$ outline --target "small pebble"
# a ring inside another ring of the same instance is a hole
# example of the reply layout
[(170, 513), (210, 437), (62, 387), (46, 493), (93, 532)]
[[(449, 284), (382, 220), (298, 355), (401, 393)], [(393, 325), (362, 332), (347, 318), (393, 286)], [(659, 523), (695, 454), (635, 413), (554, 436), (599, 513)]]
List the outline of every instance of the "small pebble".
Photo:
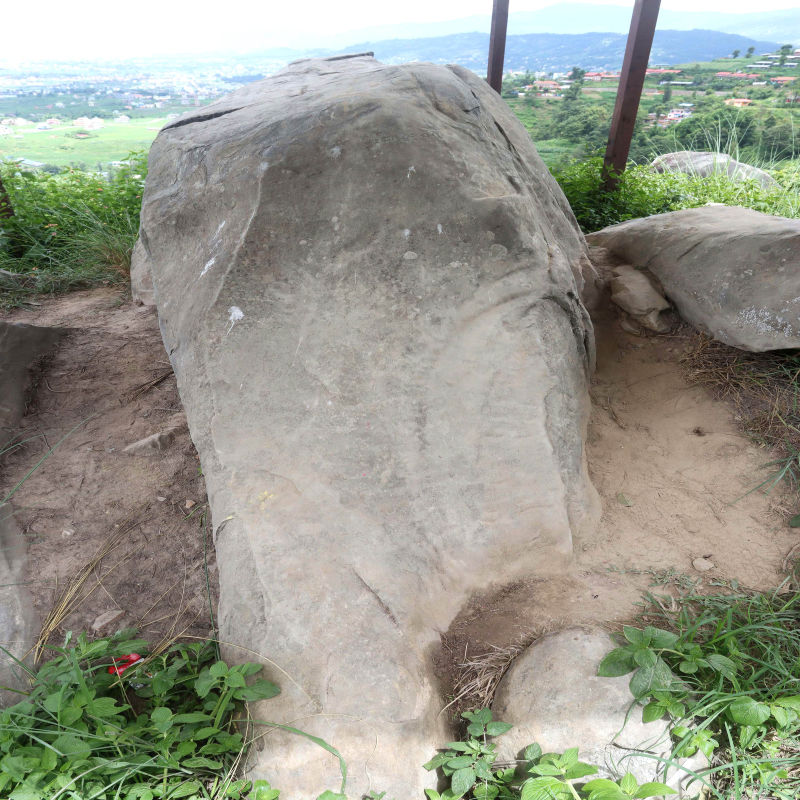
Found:
[(692, 565), (695, 570), (699, 572), (705, 572), (715, 568), (715, 564), (709, 559), (704, 557), (699, 557), (692, 560)]
[(157, 496), (156, 498), (158, 502), (165, 502), (167, 498), (163, 496)]

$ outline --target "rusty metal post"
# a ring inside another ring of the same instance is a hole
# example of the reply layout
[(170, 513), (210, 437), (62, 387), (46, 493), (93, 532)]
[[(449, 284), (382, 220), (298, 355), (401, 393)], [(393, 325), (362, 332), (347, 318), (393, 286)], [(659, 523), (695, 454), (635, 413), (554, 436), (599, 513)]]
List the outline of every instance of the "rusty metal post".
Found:
[(496, 92), (501, 93), (508, 17), (509, 0), (494, 0), (490, 35), (488, 60), (487, 81)]
[(625, 169), (628, 157), (658, 16), (661, 0), (635, 0), (632, 18), (619, 83), (604, 162), (604, 188), (611, 190), (616, 187), (618, 175)]

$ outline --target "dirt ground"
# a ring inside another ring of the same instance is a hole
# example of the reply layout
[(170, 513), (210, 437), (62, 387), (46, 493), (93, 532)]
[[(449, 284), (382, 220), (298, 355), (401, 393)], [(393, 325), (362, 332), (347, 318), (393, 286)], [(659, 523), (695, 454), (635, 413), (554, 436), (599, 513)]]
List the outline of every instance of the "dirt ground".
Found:
[[(125, 625), (138, 625), (151, 641), (183, 631), (203, 637), (212, 631), (209, 604), (215, 609), (217, 586), (213, 547), (204, 530), (205, 492), (196, 452), (185, 428), (178, 430), (171, 446), (155, 455), (129, 455), (122, 448), (180, 421), (181, 406), (152, 309), (138, 308), (112, 290), (96, 290), (47, 301), (32, 311), (16, 311), (6, 316), (35, 324), (65, 326), (71, 329), (43, 370), (23, 425), (24, 437), (37, 437), (6, 460), (0, 490), (15, 484), (45, 452), (73, 427), (79, 426), (15, 494), (15, 505), (29, 545), (29, 579), (40, 618), (46, 617), (63, 588), (116, 532), (120, 541), (84, 585), (92, 592), (61, 622), (56, 640), (69, 628), (101, 635)], [(768, 589), (780, 583), (784, 556), (800, 539), (787, 524), (787, 498), (778, 488), (769, 495), (749, 491), (763, 479), (770, 455), (738, 432), (732, 410), (702, 388), (688, 385), (679, 361), (696, 335), (684, 328), (674, 335), (639, 337), (624, 331), (611, 308), (595, 320), (599, 361), (591, 390), (593, 406), (586, 447), (591, 477), (602, 499), (603, 517), (594, 535), (575, 542), (576, 570), (572, 576), (530, 581), (488, 590), (461, 613), (444, 636), (438, 667), (445, 687), (453, 685), (464, 659), (570, 624), (598, 623), (611, 626), (634, 615), (643, 590), (669, 595), (694, 586), (703, 592), (738, 582), (739, 586)], [(711, 560), (713, 568), (701, 574), (691, 564), (699, 556)]]
[[(685, 325), (672, 335), (642, 337), (625, 332), (611, 307), (594, 319), (597, 342), (597, 369), (591, 385), (592, 410), (586, 445), (591, 480), (601, 496), (603, 513), (598, 529), (584, 540), (575, 541), (576, 575), (524, 582), (487, 591), (459, 615), (442, 639), (444, 646), (436, 667), (446, 688), (465, 675), (461, 665), (477, 657), (570, 625), (602, 625), (611, 630), (636, 615), (644, 591), (668, 598), (687, 591), (726, 591), (731, 585), (754, 589), (774, 589), (784, 579), (783, 560), (800, 537), (786, 522), (791, 513), (798, 513), (784, 487), (776, 487), (769, 495), (753, 490), (769, 473), (763, 467), (771, 458), (770, 452), (755, 445), (737, 429), (732, 408), (701, 387), (689, 385), (680, 361), (698, 335)], [(698, 572), (691, 563), (702, 556), (715, 566), (706, 572)]]
[[(116, 290), (100, 289), (43, 301), (37, 308), (4, 314), (4, 318), (44, 326), (61, 326), (69, 329), (38, 377), (20, 432), (28, 444), (6, 457), (0, 477), (0, 496), (22, 479), (31, 467), (68, 432), (73, 431), (24, 483), (13, 499), (15, 514), (28, 542), (28, 580), (39, 619), (44, 621), (72, 580), (105, 547), (112, 547), (77, 593), (81, 599), (58, 624), (50, 643), (59, 644), (67, 630), (87, 630), (92, 636), (106, 635), (125, 626), (136, 626), (152, 643), (179, 633), (206, 637), (212, 631), (210, 608), (216, 609), (217, 583), (213, 546), (204, 529), (206, 498), (198, 457), (185, 426), (175, 380), (165, 354), (154, 310), (134, 306)], [(132, 455), (122, 451), (127, 445), (176, 425), (170, 447), (151, 455)]]

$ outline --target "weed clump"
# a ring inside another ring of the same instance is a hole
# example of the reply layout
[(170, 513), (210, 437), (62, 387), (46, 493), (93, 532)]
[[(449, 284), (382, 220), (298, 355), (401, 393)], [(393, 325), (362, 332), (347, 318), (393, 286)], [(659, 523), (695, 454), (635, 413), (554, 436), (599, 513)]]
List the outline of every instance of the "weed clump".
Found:
[(42, 172), (21, 171), (14, 164), (0, 164), (0, 175), (14, 213), (0, 219), (0, 306), (20, 305), (31, 294), (55, 293), (102, 284), (122, 283), (128, 279), (132, 251), (138, 234), (141, 198), (147, 167), (145, 153), (134, 153), (128, 158), (126, 165), (109, 175), (74, 170), (56, 175)]

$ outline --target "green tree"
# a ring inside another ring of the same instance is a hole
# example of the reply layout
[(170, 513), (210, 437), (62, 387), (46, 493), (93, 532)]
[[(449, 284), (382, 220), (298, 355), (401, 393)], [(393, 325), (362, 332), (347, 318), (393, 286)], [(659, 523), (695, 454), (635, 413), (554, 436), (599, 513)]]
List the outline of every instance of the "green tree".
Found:
[(576, 66), (574, 66), (571, 71), (569, 75), (569, 79), (573, 81), (583, 81), (584, 77), (587, 71)]
[(732, 58), (734, 59), (738, 59), (740, 55), (740, 50), (736, 49), (734, 51), (733, 49)]
[(752, 46), (747, 49), (746, 54), (746, 58), (751, 58), (753, 55), (755, 50), (756, 49)]

